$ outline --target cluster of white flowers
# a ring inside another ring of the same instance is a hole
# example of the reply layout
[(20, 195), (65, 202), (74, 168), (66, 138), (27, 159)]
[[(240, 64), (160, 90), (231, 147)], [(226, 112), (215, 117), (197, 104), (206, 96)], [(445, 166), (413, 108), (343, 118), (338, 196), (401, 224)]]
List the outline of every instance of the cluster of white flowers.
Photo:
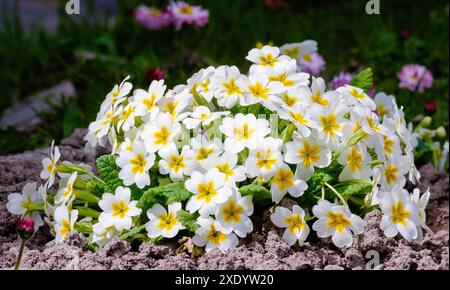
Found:
[[(374, 186), (366, 199), (368, 205), (379, 204), (384, 214), (381, 227), (389, 237), (399, 233), (408, 240), (418, 239), (425, 224), (424, 208), (428, 198), (428, 193), (421, 198), (417, 192), (410, 196), (404, 189), (407, 174), (413, 183), (421, 177), (414, 165), (413, 149), (416, 144), (416, 138), (406, 126), (403, 110), (397, 106), (394, 97), (379, 93), (373, 100), (360, 88), (349, 85), (328, 91), (322, 78), (315, 78), (300, 70), (297, 60), (305, 53), (312, 53), (316, 48), (311, 41), (284, 45), (280, 48), (267, 46), (250, 50), (246, 59), (252, 62), (248, 74), (242, 74), (236, 66), (209, 67), (196, 73), (184, 84), (168, 90), (163, 80), (152, 82), (148, 90), (137, 89), (132, 92), (132, 85), (127, 78), (107, 95), (94, 122), (90, 124), (86, 139), (88, 148), (110, 145), (120, 171), (119, 176), (125, 187), (120, 186), (113, 193), (104, 193), (98, 204), (102, 212), (93, 226), (94, 242), (101, 245), (121, 231), (131, 229), (133, 221), (132, 217), (140, 215), (141, 210), (131, 198), (130, 185), (142, 189), (160, 185), (150, 172), (152, 168), (173, 182), (184, 182), (185, 189), (192, 194), (184, 207), (189, 213), (199, 215), (193, 243), (208, 250), (216, 248), (226, 251), (238, 244), (238, 237), (245, 238), (252, 230), (253, 203), (251, 194), (243, 196), (239, 190), (242, 185), (257, 184), (270, 190), (273, 203), (277, 204), (288, 194), (299, 203), (291, 209), (276, 207), (270, 219), (277, 227), (286, 228), (283, 238), (289, 245), (304, 242), (310, 231), (305, 219), (318, 218), (311, 227), (321, 239), (331, 236), (335, 246), (351, 246), (354, 236), (363, 232), (363, 222), (359, 216), (352, 214), (344, 197), (329, 183), (324, 184), (322, 197), (310, 211), (302, 208), (302, 196), (308, 188), (308, 182), (317, 170), (322, 172), (335, 163), (341, 168), (338, 178), (339, 182), (362, 180)], [(73, 174), (63, 177), (54, 200), (56, 209), (50, 213), (54, 220), (57, 241), (73, 231), (78, 212), (70, 209), (74, 196), (74, 185), (84, 174)], [(145, 227), (150, 238), (163, 237), (172, 238), (185, 228), (176, 214), (183, 208), (183, 203), (175, 202), (167, 205), (155, 204), (147, 212), (148, 222)], [(43, 178), (48, 178), (48, 187), (53, 183), (59, 154), (56, 147), (52, 151), (52, 157), (44, 162)], [(325, 199), (325, 189), (335, 196), (331, 202)], [(86, 198), (86, 192), (78, 190), (78, 196)]]

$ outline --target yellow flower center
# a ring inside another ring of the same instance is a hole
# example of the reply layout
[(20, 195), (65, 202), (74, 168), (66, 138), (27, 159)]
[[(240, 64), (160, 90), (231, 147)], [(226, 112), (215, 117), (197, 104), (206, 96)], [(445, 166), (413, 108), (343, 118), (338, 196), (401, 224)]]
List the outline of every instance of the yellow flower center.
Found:
[(173, 115), (176, 114), (176, 110), (179, 103), (178, 99), (177, 101), (169, 102), (165, 105), (165, 112), (168, 112)]
[(150, 98), (147, 98), (143, 100), (143, 104), (146, 106), (149, 111), (152, 109), (155, 103), (156, 98), (156, 94), (154, 93), (153, 92)]
[(171, 169), (176, 173), (178, 173), (178, 172), (186, 167), (186, 165), (184, 161), (184, 157), (182, 156), (172, 155), (170, 158), (170, 162), (168, 163), (168, 167)]
[(298, 55), (300, 52), (300, 48), (298, 47), (293, 47), (291, 48), (286, 48), (283, 50), (283, 54), (295, 59)]
[(234, 133), (237, 140), (238, 141), (247, 140), (251, 139), (256, 130), (257, 129), (251, 128), (250, 128), (248, 124), (243, 124), (242, 127), (234, 129)]
[(384, 104), (380, 103), (381, 104), (378, 104), (376, 108), (377, 112), (380, 117), (384, 117), (384, 116), (389, 114), (389, 111), (385, 108)]
[(289, 107), (293, 106), (298, 100), (295, 96), (292, 96), (292, 97), (287, 94), (283, 94), (282, 99), (285, 104)]
[(265, 169), (269, 170), (277, 163), (278, 159), (274, 157), (271, 150), (269, 149), (265, 151), (260, 151), (256, 153), (256, 156), (257, 160), (256, 165), (261, 168), (265, 168)]
[(216, 246), (220, 245), (222, 243), (227, 240), (227, 236), (221, 232), (215, 229), (214, 225), (212, 224), (211, 224), (209, 233), (207, 235), (207, 239), (213, 243)]
[(65, 197), (69, 196), (72, 192), (73, 189), (71, 184), (67, 184), (65, 191), (63, 193), (64, 197)]
[(390, 163), (386, 168), (384, 172), (384, 174), (387, 184), (390, 185), (397, 180), (397, 176), (399, 172), (399, 169), (392, 163)]
[(234, 95), (232, 94), (242, 95), (243, 93), (243, 92), (239, 86), (235, 83), (235, 79), (233, 78), (232, 78), (227, 82), (229, 83), (224, 83), (221, 85), (225, 88), (228, 95)]
[(303, 164), (305, 167), (309, 167), (320, 160), (319, 151), (319, 146), (317, 145), (312, 145), (307, 141), (303, 141), (303, 146), (299, 149), (298, 154), (303, 160)]
[(227, 181), (229, 177), (234, 175), (234, 172), (230, 166), (226, 161), (225, 163), (217, 165), (216, 166), (216, 167), (218, 170), (226, 175), (226, 181)]
[(159, 229), (164, 230), (170, 231), (178, 222), (178, 220), (174, 214), (173, 212), (170, 212), (166, 215), (161, 215), (158, 217), (159, 221), (158, 225), (157, 225)]
[(197, 199), (202, 200), (203, 200), (207, 203), (209, 203), (214, 196), (217, 195), (218, 191), (216, 189), (213, 181), (210, 181), (206, 183), (201, 183), (197, 185), (198, 192)]
[(132, 115), (135, 110), (136, 109), (132, 106), (129, 107), (125, 110), (122, 111), (122, 115), (121, 118), (122, 120), (126, 120)]
[(131, 171), (134, 174), (140, 173), (140, 174), (144, 173), (145, 167), (147, 163), (147, 162), (144, 157), (141, 153), (137, 153), (135, 157), (130, 159), (130, 161), (129, 161), (132, 166)]
[(354, 173), (354, 172), (363, 170), (362, 169), (362, 162), (363, 160), (362, 155), (355, 147), (351, 147), (346, 159), (347, 159), (347, 163), (349, 167), (350, 172)]
[(266, 55), (260, 56), (260, 61), (262, 65), (266, 66), (273, 67), (276, 62), (278, 62), (278, 59), (274, 58), (272, 54), (270, 53), (269, 53)]
[(252, 95), (256, 98), (260, 98), (266, 100), (268, 99), (268, 94), (270, 91), (270, 89), (266, 87), (263, 87), (261, 83), (257, 82), (253, 85), (249, 85), (248, 87)]
[(204, 81), (200, 83), (200, 87), (201, 87), (203, 92), (206, 93), (210, 91), (209, 88), (209, 79), (205, 79)]
[(189, 5), (184, 5), (181, 7), (180, 8), (179, 12), (182, 14), (186, 14), (191, 15), (193, 12), (193, 10), (191, 6)]
[(155, 144), (158, 145), (166, 145), (168, 142), (170, 135), (170, 131), (164, 126), (162, 126), (160, 130), (155, 132), (153, 135), (153, 136), (155, 139)]
[(330, 103), (329, 102), (326, 98), (325, 99), (322, 95), (320, 91), (317, 91), (316, 93), (311, 96), (311, 102), (316, 103), (322, 106), (326, 106)]
[(284, 84), (282, 85), (289, 87), (294, 85), (294, 81), (287, 79), (287, 77), (286, 73), (284, 73), (277, 76), (270, 76), (269, 79), (271, 81), (278, 81), (282, 83)]
[(70, 221), (66, 219), (63, 219), (61, 223), (61, 227), (59, 231), (59, 232), (63, 238), (67, 238), (65, 237), (72, 231)]
[(226, 222), (230, 222), (239, 223), (241, 214), (244, 213), (244, 209), (241, 205), (237, 204), (234, 200), (230, 200), (222, 209), (222, 213), (224, 217), (224, 221)]
[(196, 156), (196, 160), (200, 161), (203, 160), (207, 159), (211, 153), (212, 154), (214, 151), (214, 149), (213, 148), (209, 148), (201, 147), (198, 151)]
[(328, 221), (327, 222), (327, 227), (331, 228), (335, 228), (339, 233), (343, 232), (347, 227), (351, 225), (351, 221), (345, 217), (345, 215), (341, 212), (336, 212), (329, 211), (327, 214)]
[(331, 114), (327, 116), (321, 116), (320, 119), (322, 127), (323, 132), (327, 134), (332, 138), (334, 137), (336, 131), (337, 131), (341, 128), (341, 124), (336, 121), (336, 115), (332, 114)]
[(373, 131), (378, 132), (380, 131), (380, 129), (376, 122), (374, 118), (371, 118), (367, 117), (366, 119), (369, 126)]
[(313, 62), (312, 61), (312, 55), (310, 54), (304, 54), (302, 57), (304, 61), (308, 62), (309, 63)]
[(294, 175), (290, 169), (280, 168), (276, 173), (272, 181), (272, 183), (277, 185), (281, 191), (282, 191), (293, 186), (294, 186)]
[(115, 217), (117, 216), (121, 218), (124, 218), (129, 210), (130, 209), (128, 205), (122, 200), (117, 203), (113, 204), (112, 205), (113, 212), (112, 216)]
[(395, 144), (393, 140), (388, 137), (384, 135), (383, 134), (384, 144), (384, 152), (390, 155), (394, 154), (393, 153), (393, 148), (394, 144)]
[(408, 219), (411, 215), (411, 213), (407, 210), (404, 209), (404, 206), (402, 201), (400, 200), (393, 205), (391, 209), (392, 211), (392, 218), (391, 216), (392, 223), (396, 224), (400, 224), (405, 225), (406, 223), (406, 219)]
[(361, 91), (358, 90), (354, 88), (353, 87), (350, 91), (350, 94), (354, 97), (359, 100), (361, 100), (365, 99), (365, 94)]
[(289, 115), (297, 122), (302, 125), (305, 125), (309, 124), (309, 121), (306, 119), (304, 117), (300, 112), (294, 113), (293, 111), (289, 111)]
[(292, 233), (297, 233), (301, 231), (304, 227), (305, 226), (304, 223), (303, 218), (298, 214), (293, 214), (295, 215), (287, 216), (285, 219), (285, 221), (288, 226), (288, 230)]

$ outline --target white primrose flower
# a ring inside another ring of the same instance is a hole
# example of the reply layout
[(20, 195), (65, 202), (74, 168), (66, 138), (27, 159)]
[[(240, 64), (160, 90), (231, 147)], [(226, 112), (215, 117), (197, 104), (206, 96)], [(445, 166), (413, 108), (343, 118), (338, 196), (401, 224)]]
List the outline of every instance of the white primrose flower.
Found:
[(317, 233), (318, 237), (324, 238), (332, 236), (333, 244), (338, 247), (351, 246), (353, 242), (352, 234), (357, 235), (361, 234), (364, 229), (363, 220), (358, 216), (351, 213), (346, 207), (334, 204), (326, 200), (319, 200), (318, 204), (312, 207), (313, 214), (319, 219), (313, 223), (312, 227)]
[[(199, 134), (190, 140), (190, 146), (194, 153), (194, 160), (199, 166), (203, 166), (203, 164), (212, 158), (219, 156), (223, 152), (222, 147), (222, 143), (219, 138), (215, 138), (212, 140), (207, 140), (209, 139), (203, 135)], [(205, 168), (208, 169), (210, 168)]]
[(417, 239), (418, 235), (417, 226), (420, 226), (419, 215), (419, 205), (412, 201), (409, 193), (398, 184), (395, 184), (390, 192), (381, 192), (380, 195), (379, 205), (383, 213), (382, 219), (380, 223), (380, 227), (384, 232), (387, 237), (395, 237), (399, 232), (408, 242)]
[(218, 119), (222, 116), (224, 116), (230, 114), (230, 112), (211, 112), (207, 107), (203, 106), (198, 106), (194, 108), (194, 111), (189, 115), (191, 116), (186, 118), (181, 122), (189, 129), (194, 129), (200, 126), (204, 127), (209, 125), (214, 121)]
[(67, 203), (71, 198), (73, 194), (74, 187), (74, 183), (77, 178), (77, 172), (75, 172), (71, 174), (69, 178), (63, 178), (60, 180), (59, 189), (56, 195), (54, 200), (56, 205), (57, 204), (63, 204), (61, 203), (67, 204)]
[(56, 165), (59, 160), (61, 155), (60, 154), (58, 146), (54, 146), (54, 141), (52, 141), (50, 152), (50, 158), (46, 157), (42, 161), (43, 170), (41, 171), (40, 176), (41, 178), (47, 180), (47, 188), (51, 187), (54, 183), (56, 172)]
[(113, 107), (115, 107), (122, 103), (125, 99), (126, 101), (127, 96), (130, 92), (133, 86), (132, 85), (128, 80), (129, 80), (130, 76), (128, 76), (118, 85), (116, 84), (113, 88), (107, 95), (104, 101), (101, 105), (100, 112), (103, 113), (107, 111)]
[(310, 136), (311, 132), (311, 128), (317, 128), (318, 126), (316, 122), (309, 116), (305, 107), (302, 103), (298, 102), (289, 108), (283, 106), (280, 112), (280, 118), (288, 120), (292, 122), (296, 127), (301, 136), (306, 138)]
[(299, 87), (289, 88), (283, 93), (279, 95), (276, 95), (279, 97), (274, 100), (274, 101), (281, 104), (281, 107), (287, 110), (298, 104), (303, 104), (303, 109), (307, 109), (305, 108), (308, 107), (308, 102), (306, 102), (306, 98), (305, 97), (309, 92), (309, 88), (306, 86), (297, 86)]
[(221, 156), (215, 156), (205, 161), (203, 168), (206, 170), (216, 167), (220, 172), (225, 174), (225, 179), (226, 183), (232, 186), (239, 182), (243, 181), (247, 178), (245, 172), (245, 167), (237, 165), (238, 157), (236, 153), (224, 151)]
[(134, 100), (135, 106), (137, 110), (143, 110), (148, 113), (152, 112), (153, 110), (157, 109), (157, 105), (159, 100), (163, 97), (166, 90), (166, 85), (164, 85), (164, 80), (153, 80), (150, 85), (148, 91), (142, 90), (143, 89), (138, 89), (134, 91)]
[(155, 159), (155, 153), (148, 153), (142, 143), (135, 143), (133, 146), (133, 151), (122, 151), (116, 161), (117, 164), (121, 169), (119, 173), (119, 178), (123, 180), (124, 185), (128, 186), (135, 183), (139, 188), (143, 188), (148, 185), (150, 185), (151, 179), (150, 181), (149, 169), (153, 166)]
[(344, 115), (346, 112), (347, 107), (343, 105), (340, 100), (335, 100), (330, 102), (327, 107), (317, 106), (312, 106), (310, 115), (318, 124), (318, 140), (325, 144), (331, 141), (335, 141), (338, 137), (342, 137), (342, 129), (345, 122)]
[(297, 72), (297, 63), (295, 59), (291, 59), (286, 61), (284, 61), (281, 66), (277, 66), (269, 70), (268, 73), (269, 81), (273, 82), (274, 81), (279, 82), (283, 85), (285, 89), (287, 89), (298, 86), (305, 86), (309, 85), (309, 79), (310, 75), (306, 73), (302, 72)]
[(140, 142), (136, 142), (141, 139), (140, 138), (141, 130), (137, 128), (131, 128), (131, 129), (125, 132), (124, 133), (124, 141), (120, 143), (119, 147), (116, 153), (119, 154), (123, 151), (133, 152), (134, 144)]
[(291, 169), (286, 164), (282, 164), (279, 168), (276, 169), (272, 182), (270, 190), (272, 195), (272, 202), (279, 203), (288, 191), (290, 195), (294, 197), (298, 197), (302, 195), (307, 188), (307, 184), (297, 176), (295, 176)]
[(132, 128), (135, 127), (135, 118), (144, 116), (146, 112), (144, 107), (140, 106), (136, 107), (136, 104), (132, 101), (125, 106), (118, 117), (117, 127), (121, 129), (126, 132)]
[(131, 229), (132, 223), (132, 217), (136, 216), (140, 214), (142, 210), (136, 207), (137, 201), (130, 201), (131, 195), (131, 189), (120, 186), (116, 188), (114, 195), (110, 193), (104, 193), (101, 200), (98, 202), (99, 206), (103, 211), (99, 217), (99, 222), (103, 224), (104, 227), (109, 227), (114, 226), (118, 231)]
[(119, 233), (114, 226), (105, 227), (101, 222), (97, 222), (97, 223), (93, 225), (93, 231), (92, 242), (97, 244), (97, 245), (101, 247), (104, 245), (113, 238), (117, 236), (118, 236)]
[(225, 174), (220, 172), (217, 168), (212, 168), (203, 174), (198, 171), (194, 171), (191, 175), (191, 178), (186, 181), (185, 184), (186, 189), (194, 194), (187, 203), (186, 208), (191, 214), (198, 210), (201, 216), (207, 216), (215, 211), (217, 207), (217, 205), (226, 202), (229, 197), (232, 193), (230, 187), (226, 186)]
[(163, 148), (171, 146), (174, 142), (176, 137), (181, 133), (181, 125), (177, 122), (172, 122), (170, 113), (157, 113), (154, 118), (154, 122), (149, 122), (144, 125), (144, 128), (141, 134), (141, 137), (144, 141), (145, 146), (148, 152), (155, 152)]
[(160, 150), (159, 153), (162, 159), (158, 162), (159, 170), (160, 174), (169, 174), (172, 181), (176, 181), (183, 180), (185, 175), (189, 176), (196, 168), (196, 165), (194, 159), (194, 154), (188, 145), (182, 147), (181, 153), (178, 152), (175, 145), (173, 145)]
[(342, 171), (339, 176), (339, 181), (343, 181), (347, 180), (358, 179), (369, 180), (373, 173), (370, 166), (371, 158), (366, 149), (365, 145), (359, 144), (350, 147), (346, 150), (338, 157), (337, 161), (342, 165), (344, 165), (344, 169)]
[(331, 152), (327, 145), (319, 145), (314, 139), (310, 138), (302, 139), (296, 140), (286, 143), (285, 148), (285, 152), (284, 159), (286, 163), (293, 164), (298, 164), (297, 171), (299, 177), (303, 180), (307, 181), (311, 177), (314, 172), (314, 167), (323, 168), (327, 167), (331, 162)]
[(226, 137), (224, 144), (225, 151), (229, 151), (235, 153), (239, 153), (245, 148), (253, 149), (259, 144), (264, 137), (270, 133), (269, 122), (263, 119), (256, 119), (255, 115), (251, 114), (243, 115), (242, 113), (238, 113), (233, 117), (225, 117), (222, 123), (219, 127), (219, 129)]
[(386, 161), (380, 168), (382, 175), (380, 182), (383, 188), (387, 190), (392, 189), (396, 185), (403, 187), (406, 183), (405, 175), (409, 172), (410, 168), (409, 158), (406, 156), (395, 156), (390, 160)]
[(378, 115), (380, 118), (384, 118), (386, 116), (392, 116), (394, 113), (394, 104), (393, 99), (394, 101), (395, 97), (391, 95), (387, 95), (387, 94), (383, 92), (378, 92), (374, 97), (374, 101), (376, 105), (376, 111)]
[(54, 214), (54, 222), (55, 220), (54, 229), (56, 234), (55, 239), (56, 243), (62, 242), (66, 238), (68, 234), (74, 231), (74, 225), (78, 218), (78, 210), (73, 210), (69, 211), (68, 207), (65, 205), (60, 205), (55, 209)]
[(18, 193), (12, 193), (8, 195), (8, 201), (6, 205), (6, 209), (12, 214), (21, 216), (33, 219), (35, 223), (35, 231), (37, 231), (40, 226), (45, 225), (38, 211), (34, 211), (29, 208), (32, 206), (43, 202), (42, 196), (36, 189), (36, 182), (32, 183), (28, 183), (24, 186), (22, 190), (22, 194)]
[(274, 213), (269, 217), (274, 225), (280, 228), (286, 228), (286, 229), (282, 237), (283, 241), (284, 241), (290, 246), (294, 245), (298, 241), (301, 247), (304, 243), (304, 242), (309, 234), (310, 230), (304, 219), (305, 217), (305, 213), (303, 209), (297, 205), (292, 206), (292, 211), (286, 208), (282, 207), (276, 207)]
[(222, 227), (222, 231), (226, 234), (233, 232), (238, 236), (244, 238), (249, 233), (253, 230), (253, 226), (252, 222), (249, 218), (253, 213), (253, 205), (251, 196), (247, 196), (241, 197), (241, 195), (237, 189), (233, 188), (233, 193), (224, 204), (219, 205), (215, 213), (215, 217)]
[(345, 100), (348, 105), (354, 105), (365, 108), (369, 109), (371, 111), (375, 111), (377, 108), (375, 103), (373, 99), (368, 96), (361, 88), (359, 88), (349, 85), (345, 85), (345, 86), (338, 88), (337, 91), (341, 93)]
[(411, 196), (411, 201), (415, 203), (418, 209), (418, 220), (420, 225), (417, 228), (418, 232), (418, 236), (416, 239), (421, 241), (423, 237), (423, 233), (422, 229), (428, 230), (430, 229), (426, 224), (426, 209), (430, 196), (430, 194), (429, 187), (426, 191), (421, 197), (419, 188), (415, 188)]
[(252, 74), (242, 80), (244, 91), (244, 100), (246, 105), (250, 105), (254, 104), (261, 103), (270, 110), (274, 110), (275, 106), (273, 100), (277, 98), (282, 93), (286, 90), (285, 89), (282, 83), (278, 81), (270, 81), (268, 76), (260, 74)]
[(264, 138), (255, 148), (249, 150), (249, 154), (244, 164), (246, 171), (247, 175), (251, 178), (256, 177), (260, 177), (267, 178), (273, 176), (277, 168), (282, 165), (283, 158), (281, 154), (281, 151), (283, 143), (282, 139), (276, 139), (272, 137)]
[(176, 236), (180, 230), (185, 228), (177, 218), (177, 212), (181, 210), (181, 203), (177, 202), (168, 205), (168, 211), (163, 206), (159, 204), (155, 204), (152, 208), (147, 211), (147, 215), (149, 219), (145, 226), (147, 233), (150, 238), (156, 238), (160, 236), (167, 238), (172, 238)]
[(280, 50), (283, 55), (286, 55), (294, 59), (301, 59), (303, 55), (312, 53), (317, 52), (317, 42), (313, 40), (305, 40), (305, 41), (298, 43), (293, 43), (285, 44), (280, 47)]
[(206, 252), (208, 252), (215, 248), (217, 248), (225, 253), (231, 249), (237, 246), (239, 242), (237, 236), (233, 233), (224, 234), (222, 227), (218, 221), (214, 221), (211, 217), (199, 217), (196, 223), (200, 225), (200, 228), (196, 230), (195, 235), (192, 239), (194, 244), (200, 247), (205, 247)]
[(276, 68), (279, 66), (281, 66), (283, 61), (289, 60), (289, 58), (285, 56), (280, 56), (280, 49), (277, 47), (272, 47), (267, 45), (260, 48), (254, 48), (249, 51), (246, 59), (254, 63), (250, 69), (250, 73), (256, 73), (260, 74), (265, 72), (270, 69)]
[(122, 105), (117, 107), (111, 107), (104, 112), (104, 114), (98, 116), (96, 121), (91, 123), (88, 128), (89, 132), (89, 134), (98, 139), (105, 137), (103, 136), (107, 136), (110, 131), (111, 128), (117, 120), (118, 117), (121, 113), (123, 109)]
[[(179, 85), (174, 88), (175, 91), (180, 92), (183, 90), (187, 89), (190, 94), (198, 93), (200, 95), (204, 98), (209, 102), (212, 100), (213, 95), (210, 89), (210, 78), (215, 72), (215, 68), (211, 66), (204, 69), (200, 69), (197, 73), (193, 74), (187, 81), (187, 85)], [(188, 103), (191, 104), (192, 99), (190, 99)]]
[(177, 93), (176, 91), (169, 91), (159, 102), (159, 108), (162, 112), (170, 114), (171, 120), (172, 122), (176, 122), (182, 120), (191, 113), (185, 111), (187, 107), (188, 107), (192, 99), (193, 100), (191, 92), (190, 94), (187, 88)]
[(330, 91), (326, 92), (326, 85), (324, 79), (320, 78), (312, 77), (311, 88), (304, 87), (302, 91), (301, 90), (302, 95), (302, 99), (307, 103), (311, 105), (318, 105), (323, 107), (327, 107), (332, 101), (340, 100), (340, 94), (335, 91)]
[(221, 66), (216, 69), (215, 74), (211, 78), (211, 86), (213, 86), (215, 90), (215, 95), (214, 95), (217, 100), (218, 105), (224, 107), (228, 109), (232, 107), (237, 104), (243, 104), (243, 96), (244, 92), (243, 87), (243, 80), (245, 76), (240, 74), (239, 69), (235, 66)]

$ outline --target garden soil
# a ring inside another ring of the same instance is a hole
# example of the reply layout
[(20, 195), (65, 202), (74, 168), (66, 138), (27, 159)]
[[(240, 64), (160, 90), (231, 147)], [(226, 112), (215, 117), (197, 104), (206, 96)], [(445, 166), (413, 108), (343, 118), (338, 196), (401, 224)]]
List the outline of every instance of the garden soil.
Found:
[[(240, 245), (225, 255), (216, 249), (192, 259), (188, 253), (176, 253), (177, 242), (165, 245), (156, 245), (151, 243), (135, 244), (115, 238), (95, 253), (88, 250), (86, 238), (76, 233), (70, 234), (64, 242), (50, 247), (45, 245), (52, 239), (48, 227), (44, 227), (27, 243), (22, 264), (22, 269), (326, 269), (364, 269), (369, 266), (379, 269), (449, 269), (449, 177), (447, 173), (437, 173), (431, 165), (425, 165), (420, 169), (422, 180), (418, 187), (423, 191), (429, 187), (431, 192), (430, 200), (427, 210), (427, 222), (431, 229), (424, 234), (423, 242), (417, 243), (409, 243), (401, 238), (387, 239), (378, 226), (382, 214), (378, 211), (371, 212), (364, 217), (365, 227), (364, 233), (354, 238), (353, 247), (338, 249), (328, 240), (319, 239), (312, 233), (303, 247), (289, 247), (281, 238), (282, 232), (271, 224), (269, 217), (272, 208), (253, 216), (255, 231), (248, 237), (240, 241)], [(15, 231), (15, 218), (6, 209), (7, 195), (12, 192), (19, 192), (27, 182), (40, 182), (41, 159), (48, 155), (49, 148), (14, 155), (0, 156), (0, 269), (11, 269), (14, 265), (19, 245), (19, 240)], [(62, 141), (59, 147), (63, 160), (74, 162), (81, 162), (93, 165), (97, 154), (86, 154), (82, 140), (86, 131), (78, 129), (72, 136)], [(285, 198), (282, 202), (287, 208), (296, 202)], [(377, 264), (377, 255), (380, 259)]]

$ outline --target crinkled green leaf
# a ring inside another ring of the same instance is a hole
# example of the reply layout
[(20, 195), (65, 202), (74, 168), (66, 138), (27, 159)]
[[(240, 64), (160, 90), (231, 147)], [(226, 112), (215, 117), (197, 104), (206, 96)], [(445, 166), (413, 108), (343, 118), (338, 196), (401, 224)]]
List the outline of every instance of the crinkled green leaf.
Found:
[(350, 181), (345, 181), (338, 184), (333, 187), (346, 199), (348, 198), (355, 195), (364, 197), (368, 193), (372, 190), (372, 186), (370, 182), (362, 180), (348, 180)]
[(361, 88), (362, 89), (367, 93), (373, 86), (373, 73), (371, 69), (372, 68), (367, 68), (355, 75), (352, 79), (349, 84), (349, 85)]
[(272, 197), (271, 193), (268, 189), (261, 185), (253, 184), (249, 184), (251, 185), (246, 185), (239, 188), (239, 191), (243, 196), (250, 195), (252, 196), (253, 203), (254, 202), (261, 205), (265, 205), (271, 202)]
[(191, 232), (195, 232), (199, 227), (199, 226), (196, 222), (199, 216), (198, 212), (196, 212), (192, 214), (187, 211), (183, 210), (179, 210), (177, 214), (177, 217), (185, 228), (189, 231)]
[(122, 180), (118, 177), (120, 169), (116, 164), (116, 155), (103, 155), (96, 160), (96, 164), (97, 170), (99, 174), (102, 179), (108, 186), (111, 191), (113, 191), (119, 186), (123, 186)]
[(131, 229), (120, 234), (120, 238), (125, 240), (131, 238), (145, 229), (145, 224), (138, 226)]

